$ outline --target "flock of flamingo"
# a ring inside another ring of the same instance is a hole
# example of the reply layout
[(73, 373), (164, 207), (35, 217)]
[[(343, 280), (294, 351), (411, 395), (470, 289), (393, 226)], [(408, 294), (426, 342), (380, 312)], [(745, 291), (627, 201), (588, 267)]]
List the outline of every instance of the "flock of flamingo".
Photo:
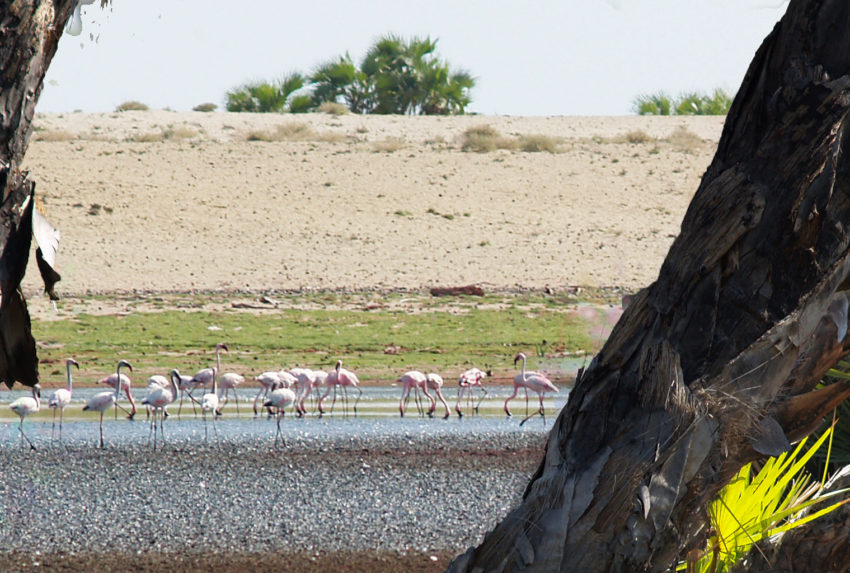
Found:
[[(330, 411), (335, 407), (338, 388), (342, 394), (343, 411), (347, 413), (348, 389), (359, 392), (352, 408), (355, 415), (362, 392), (357, 374), (342, 367), (342, 361), (338, 359), (335, 369), (329, 372), (298, 368), (264, 372), (255, 378), (260, 387), (253, 403), (254, 417), (258, 416), (260, 403), (277, 422), (276, 442), (285, 442), (281, 434), (280, 421), (288, 407), (293, 406), (297, 417), (308, 414), (305, 402), (317, 395), (317, 410), (319, 417), (326, 413), (323, 402), (333, 393)], [(163, 419), (169, 415), (165, 408), (179, 399), (178, 416), (181, 412), (184, 398), (189, 397), (195, 415), (199, 405), (204, 420), (205, 440), (208, 439), (207, 414), (211, 416), (214, 430), (217, 436), (216, 420), (232, 392), (238, 409), (236, 388), (246, 380), (241, 374), (221, 372), (221, 350), (228, 351), (227, 344), (220, 343), (215, 347), (216, 365), (200, 370), (193, 376), (184, 375), (174, 368), (168, 376), (156, 375), (149, 378), (146, 397), (141, 401), (147, 410), (155, 448), (158, 431), (163, 432)], [(450, 418), (450, 409), (442, 393), (443, 379), (439, 374), (409, 371), (396, 380), (403, 389), (398, 409), (403, 418), (412, 395), (420, 416), (434, 417), (438, 399), (445, 408), (444, 418)], [(133, 420), (137, 410), (131, 390), (131, 380), (121, 369), (133, 371), (132, 365), (124, 359), (117, 363), (116, 372), (98, 380), (113, 389), (98, 393), (89, 399), (82, 410), (99, 412), (99, 447), (103, 448), (103, 415), (111, 408), (123, 410)], [(525, 389), (527, 415), (520, 424), (539, 414), (545, 420), (543, 400), (546, 393), (558, 393), (558, 388), (542, 373), (526, 370), (526, 354), (518, 353), (513, 363), (522, 362), (521, 372), (515, 376), (513, 392), (504, 402), (504, 411), (510, 416), (509, 402), (516, 397), (520, 389)], [(488, 393), (482, 382), (490, 374), (475, 367), (459, 374), (456, 409), (459, 418), (463, 416), (462, 403), (464, 398), (474, 413)], [(80, 367), (75, 360), (66, 360), (67, 386), (54, 391), (49, 398), (47, 406), (53, 410), (53, 432), (55, 432), (56, 412), (59, 411), (59, 435), (61, 439), (64, 410), (71, 402), (73, 389), (72, 366)], [(37, 413), (41, 407), (40, 387), (37, 383), (32, 390), (32, 396), (24, 396), (13, 401), (9, 406), (20, 418), (19, 429), (22, 445), (25, 439), (32, 450), (37, 449), (23, 431), (23, 421), (27, 416)], [(539, 409), (528, 414), (528, 391), (538, 393)], [(122, 390), (129, 401), (130, 411), (126, 410), (118, 401)], [(473, 407), (473, 392), (477, 388), (482, 394)], [(420, 392), (430, 401), (427, 410), (420, 400)], [(199, 401), (192, 393), (203, 387), (203, 395)]]

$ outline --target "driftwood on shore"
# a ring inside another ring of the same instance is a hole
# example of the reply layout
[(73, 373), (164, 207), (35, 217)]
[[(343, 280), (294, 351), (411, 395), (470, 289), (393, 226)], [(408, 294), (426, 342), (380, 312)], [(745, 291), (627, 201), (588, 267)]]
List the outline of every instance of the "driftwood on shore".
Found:
[(457, 296), (461, 295), (480, 296), (484, 296), (484, 290), (480, 287), (476, 285), (466, 285), (468, 286), (448, 287), (432, 287), (429, 291), (431, 295), (436, 297), (445, 296)]

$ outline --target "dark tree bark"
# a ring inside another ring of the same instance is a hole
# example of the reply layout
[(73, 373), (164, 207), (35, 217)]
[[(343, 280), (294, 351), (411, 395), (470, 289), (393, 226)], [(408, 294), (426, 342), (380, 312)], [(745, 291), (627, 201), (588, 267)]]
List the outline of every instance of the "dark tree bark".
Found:
[(522, 501), (481, 543), (453, 561), (449, 571), (666, 571), (690, 548), (703, 547), (707, 530), (706, 503), (742, 465), (763, 455), (777, 454), (816, 427), (825, 413), (850, 394), (850, 383), (813, 390), (822, 376), (850, 347), (846, 336), (850, 287), (850, 164), (845, 153), (850, 92), (850, 6), (846, 0), (791, 0), (786, 14), (758, 50), (729, 113), (715, 157), (704, 176), (655, 283), (635, 296), (601, 352), (580, 376), (549, 437), (544, 460), (527, 488)]
[[(31, 387), (38, 382), (38, 361), (27, 306), (19, 287), (26, 269), (31, 243), (35, 185), (20, 168), (30, 138), (36, 103), (42, 89), (44, 76), (55, 53), (65, 25), (73, 10), (75, 0), (0, 0), (0, 191), (2, 198), (0, 205), (0, 297), (0, 380), (11, 387), (15, 380)], [(54, 283), (58, 276), (48, 265), (44, 272), (52, 272), (51, 279)]]

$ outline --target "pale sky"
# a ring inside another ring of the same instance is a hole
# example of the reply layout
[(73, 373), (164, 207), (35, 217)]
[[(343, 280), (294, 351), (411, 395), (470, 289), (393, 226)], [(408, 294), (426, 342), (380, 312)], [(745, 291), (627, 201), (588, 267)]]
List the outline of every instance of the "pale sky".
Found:
[(437, 53), (455, 69), (465, 69), (477, 79), (468, 112), (509, 115), (630, 115), (635, 96), (664, 90), (672, 95), (693, 90), (711, 92), (717, 86), (735, 92), (758, 46), (786, 10), (783, 0), (538, 0), (385, 0), (288, 2), (283, 0), (114, 0), (112, 7), (102, 11), (98, 4), (83, 7), (83, 32), (79, 37), (64, 35), (48, 72), (37, 112), (111, 111), (123, 101), (138, 100), (155, 109), (189, 110), (202, 102), (213, 102), (222, 107), (226, 91), (247, 81), (276, 79), (294, 70), (307, 74), (317, 65), (348, 51), (357, 64), (375, 39), (386, 34), (438, 38)]

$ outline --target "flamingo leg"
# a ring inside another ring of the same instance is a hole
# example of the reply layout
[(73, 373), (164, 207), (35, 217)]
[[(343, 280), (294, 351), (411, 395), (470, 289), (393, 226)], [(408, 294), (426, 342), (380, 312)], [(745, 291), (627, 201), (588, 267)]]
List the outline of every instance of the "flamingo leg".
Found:
[(475, 413), (477, 414), (479, 410), (480, 405), (484, 398), (488, 395), (488, 391), (482, 386), (480, 386), (481, 392), (482, 390), (482, 395), (479, 399), (474, 408)]
[[(100, 413), (100, 423), (99, 427), (100, 431), (100, 446), (99, 444), (100, 449), (103, 449), (104, 445), (103, 444), (103, 428), (102, 424), (103, 422), (103, 416), (104, 412), (102, 410)], [(117, 418), (117, 413), (116, 415), (116, 420)]]
[[(59, 435), (61, 442), (62, 436), (63, 419), (64, 415), (64, 408), (61, 408), (60, 411)], [(54, 414), (55, 416), (55, 411)]]
[(529, 413), (528, 409), (529, 407), (528, 388), (525, 388), (525, 392), (526, 412), (526, 417)]
[(539, 410), (528, 415), (520, 424), (521, 427), (526, 421), (535, 416), (539, 414), (542, 418), (545, 426), (545, 415), (543, 403), (543, 394), (540, 392), (539, 397), (540, 405)]
[[(22, 438), (26, 440), (30, 446), (31, 450), (35, 451), (36, 449), (35, 447), (30, 440), (25, 434), (22, 428), (23, 421), (23, 417), (22, 417), (19, 424), (19, 430), (21, 434)], [(23, 440), (22, 441), (21, 445), (23, 448)]]

